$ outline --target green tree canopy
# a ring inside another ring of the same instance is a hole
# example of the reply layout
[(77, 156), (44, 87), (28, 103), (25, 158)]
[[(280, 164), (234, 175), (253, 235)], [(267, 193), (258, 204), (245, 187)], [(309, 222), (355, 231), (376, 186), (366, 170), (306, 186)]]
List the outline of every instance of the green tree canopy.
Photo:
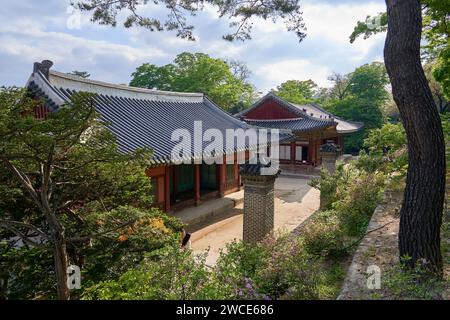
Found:
[(185, 52), (177, 55), (173, 63), (161, 66), (146, 63), (140, 66), (132, 75), (131, 86), (182, 92), (200, 92), (204, 93), (220, 106), (225, 109), (230, 109), (238, 105), (247, 106), (251, 104), (255, 98), (255, 91), (252, 85), (247, 82), (248, 72), (242, 68), (242, 63), (238, 69), (235, 61), (230, 65), (226, 61), (214, 58), (202, 53), (189, 53)]
[(439, 82), (442, 88), (442, 91), (447, 101), (450, 100), (450, 39), (446, 48), (442, 49), (439, 55), (439, 59), (438, 59), (433, 71), (433, 75), (435, 79)]
[(277, 87), (275, 94), (280, 97), (288, 101), (293, 103), (304, 104), (312, 101), (314, 96), (318, 90), (318, 86), (314, 81), (310, 80), (303, 81), (297, 80), (288, 80)]
[[(26, 97), (22, 89), (4, 88), (0, 91), (0, 213), (0, 239), (11, 239), (5, 243), (0, 240), (0, 275), (7, 285), (5, 292), (16, 298), (32, 298), (42, 290), (47, 297), (54, 297), (57, 290), (60, 299), (68, 299), (66, 268), (70, 262), (82, 268), (84, 283), (114, 278), (143, 259), (143, 254), (161, 246), (172, 235), (171, 230), (180, 230), (180, 225), (152, 208), (151, 185), (145, 171), (149, 164), (151, 152), (147, 149), (125, 154), (118, 151), (115, 138), (107, 128), (108, 124), (101, 121), (88, 94), (73, 96), (72, 103), (60, 107), (58, 111), (49, 113), (45, 118), (36, 118), (34, 110), (44, 102)], [(37, 276), (33, 270), (35, 265), (42, 273)]]
[(366, 128), (362, 131), (351, 135), (345, 140), (345, 152), (357, 152), (362, 146), (366, 131), (368, 129), (381, 127), (384, 119), (382, 111), (382, 107), (389, 99), (389, 93), (386, 87), (389, 83), (385, 68), (383, 64), (378, 62), (373, 63), (364, 65), (358, 68), (353, 72), (344, 76), (336, 74), (329, 78), (334, 82), (334, 86), (329, 90), (330, 94), (330, 98), (325, 102), (325, 108), (334, 114), (348, 120), (363, 122)]

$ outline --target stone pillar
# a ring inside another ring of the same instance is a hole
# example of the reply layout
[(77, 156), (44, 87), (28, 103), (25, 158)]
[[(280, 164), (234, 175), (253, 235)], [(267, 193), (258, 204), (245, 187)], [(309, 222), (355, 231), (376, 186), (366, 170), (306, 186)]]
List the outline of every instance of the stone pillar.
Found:
[(270, 167), (270, 162), (265, 160), (257, 164), (246, 164), (241, 166), (240, 171), (244, 186), (244, 211), (243, 234), (243, 241), (246, 243), (255, 243), (261, 241), (265, 236), (273, 231), (274, 225), (274, 183), (280, 171), (277, 167), (270, 175), (261, 175), (261, 169), (265, 167)]
[(327, 143), (323, 145), (319, 148), (319, 153), (322, 158), (322, 167), (327, 169), (332, 175), (335, 171), (336, 165), (336, 160), (340, 151), (340, 147), (336, 144), (332, 143)]

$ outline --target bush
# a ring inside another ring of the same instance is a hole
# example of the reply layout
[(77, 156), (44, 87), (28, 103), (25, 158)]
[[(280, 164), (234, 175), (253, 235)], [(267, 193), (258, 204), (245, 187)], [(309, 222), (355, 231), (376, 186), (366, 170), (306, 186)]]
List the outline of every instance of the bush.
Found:
[(338, 214), (334, 209), (317, 213), (312, 222), (308, 226), (302, 235), (306, 251), (313, 255), (325, 257), (339, 257), (346, 254), (344, 238), (345, 240), (345, 235), (342, 230), (339, 219)]
[(181, 250), (177, 243), (147, 255), (145, 261), (140, 267), (132, 269), (125, 273), (116, 280), (103, 281), (85, 290), (82, 299), (236, 299), (318, 299), (318, 284), (321, 279), (316, 260), (307, 254), (298, 240), (284, 235), (277, 238), (269, 237), (260, 244), (250, 245), (239, 242), (228, 243), (226, 251), (221, 251), (216, 267), (208, 267), (205, 263), (205, 255), (193, 255), (190, 250)]
[(404, 129), (401, 123), (394, 124), (388, 123), (378, 129), (374, 129), (369, 132), (368, 136), (364, 141), (364, 147), (366, 151), (361, 151), (358, 160), (355, 164), (357, 168), (364, 170), (371, 173), (378, 171), (380, 171), (386, 174), (392, 174), (396, 173), (403, 177), (405, 176), (408, 162), (406, 136)]
[(145, 262), (138, 268), (131, 269), (122, 275), (118, 280), (104, 281), (97, 284), (87, 289), (83, 295), (82, 299), (103, 299), (114, 300), (121, 299), (125, 300), (134, 299), (144, 300), (155, 299), (173, 300), (200, 299), (222, 299), (226, 297), (217, 295), (220, 291), (212, 289), (210, 282), (210, 274), (205, 264), (205, 256), (195, 256), (188, 250), (183, 250), (179, 249), (179, 244), (174, 242), (172, 245), (165, 247), (146, 256)]
[(339, 199), (332, 204), (333, 208), (337, 213), (342, 229), (347, 236), (361, 236), (365, 231), (372, 215), (377, 205), (381, 199), (382, 192), (385, 180), (383, 175), (375, 173), (371, 174), (363, 171), (358, 171), (352, 178), (348, 185), (342, 186), (338, 189)]
[(321, 209), (327, 211), (321, 215), (322, 219), (318, 219), (320, 225), (315, 228), (324, 228), (331, 232), (332, 226), (327, 226), (327, 221), (324, 217), (328, 219), (334, 218), (339, 225), (339, 230), (343, 231), (346, 236), (354, 237), (363, 234), (377, 204), (381, 199), (382, 190), (385, 183), (385, 176), (380, 172), (375, 172), (371, 173), (359, 169), (352, 163), (345, 165), (339, 163), (336, 167), (335, 173), (331, 174), (324, 170), (321, 171), (321, 178), (313, 180), (310, 184), (321, 191)]
[(317, 285), (319, 276), (318, 270), (313, 267), (316, 263), (313, 258), (306, 253), (300, 241), (287, 235), (268, 236), (262, 243), (251, 245), (235, 242), (228, 245), (226, 251), (221, 252), (216, 268), (216, 275), (219, 282), (226, 284), (231, 288), (235, 288), (235, 299), (318, 299)]
[(316, 189), (320, 190), (321, 195), (321, 209), (331, 209), (331, 205), (338, 199), (338, 187), (344, 185), (348, 184), (350, 177), (350, 172), (347, 168), (342, 162), (338, 162), (334, 173), (329, 173), (328, 170), (322, 169), (320, 172), (320, 178), (313, 178), (309, 183), (309, 185)]

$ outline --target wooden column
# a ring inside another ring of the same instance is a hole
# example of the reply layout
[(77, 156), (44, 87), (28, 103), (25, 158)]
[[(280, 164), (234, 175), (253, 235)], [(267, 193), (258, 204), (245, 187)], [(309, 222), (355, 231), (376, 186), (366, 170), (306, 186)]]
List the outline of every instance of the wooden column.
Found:
[(291, 157), (290, 162), (291, 164), (295, 164), (296, 147), (296, 143), (294, 140), (292, 143), (291, 141), (290, 148), (290, 159)]
[(309, 146), (308, 155), (309, 159), (308, 159), (310, 163), (314, 166), (315, 166), (315, 160), (314, 147), (315, 149), (314, 139), (310, 139), (309, 142)]
[(200, 178), (201, 180), (200, 173), (200, 164), (194, 164), (194, 195), (195, 205), (199, 205), (200, 203), (200, 199), (201, 195), (200, 192)]
[(224, 164), (218, 164), (218, 182), (219, 196), (222, 197), (223, 197), (225, 193), (226, 175), (226, 165)]
[(234, 157), (235, 159), (234, 163), (235, 169), (235, 177), (236, 185), (238, 188), (239, 191), (240, 189), (240, 181), (239, 170), (239, 166), (237, 157), (237, 153), (236, 152)]
[(165, 203), (164, 210), (167, 212), (169, 212), (170, 208), (170, 166), (166, 166), (165, 169), (165, 179), (164, 183), (165, 193)]

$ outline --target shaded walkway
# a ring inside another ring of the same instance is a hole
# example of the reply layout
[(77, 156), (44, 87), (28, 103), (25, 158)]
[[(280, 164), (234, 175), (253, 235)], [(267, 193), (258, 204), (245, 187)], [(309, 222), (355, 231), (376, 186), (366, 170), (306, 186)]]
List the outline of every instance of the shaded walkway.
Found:
[[(281, 230), (292, 231), (307, 219), (319, 206), (319, 191), (307, 185), (308, 179), (297, 177), (280, 176), (276, 181), (275, 186), (275, 230)], [(207, 259), (207, 264), (214, 264), (218, 257), (220, 249), (225, 247), (227, 243), (231, 242), (235, 239), (242, 240), (243, 216), (243, 206), (241, 202), (236, 207), (229, 210), (222, 215), (208, 220), (196, 226), (195, 225), (188, 228), (189, 231), (193, 232), (191, 240), (193, 250), (198, 253), (209, 249), (209, 253)]]

